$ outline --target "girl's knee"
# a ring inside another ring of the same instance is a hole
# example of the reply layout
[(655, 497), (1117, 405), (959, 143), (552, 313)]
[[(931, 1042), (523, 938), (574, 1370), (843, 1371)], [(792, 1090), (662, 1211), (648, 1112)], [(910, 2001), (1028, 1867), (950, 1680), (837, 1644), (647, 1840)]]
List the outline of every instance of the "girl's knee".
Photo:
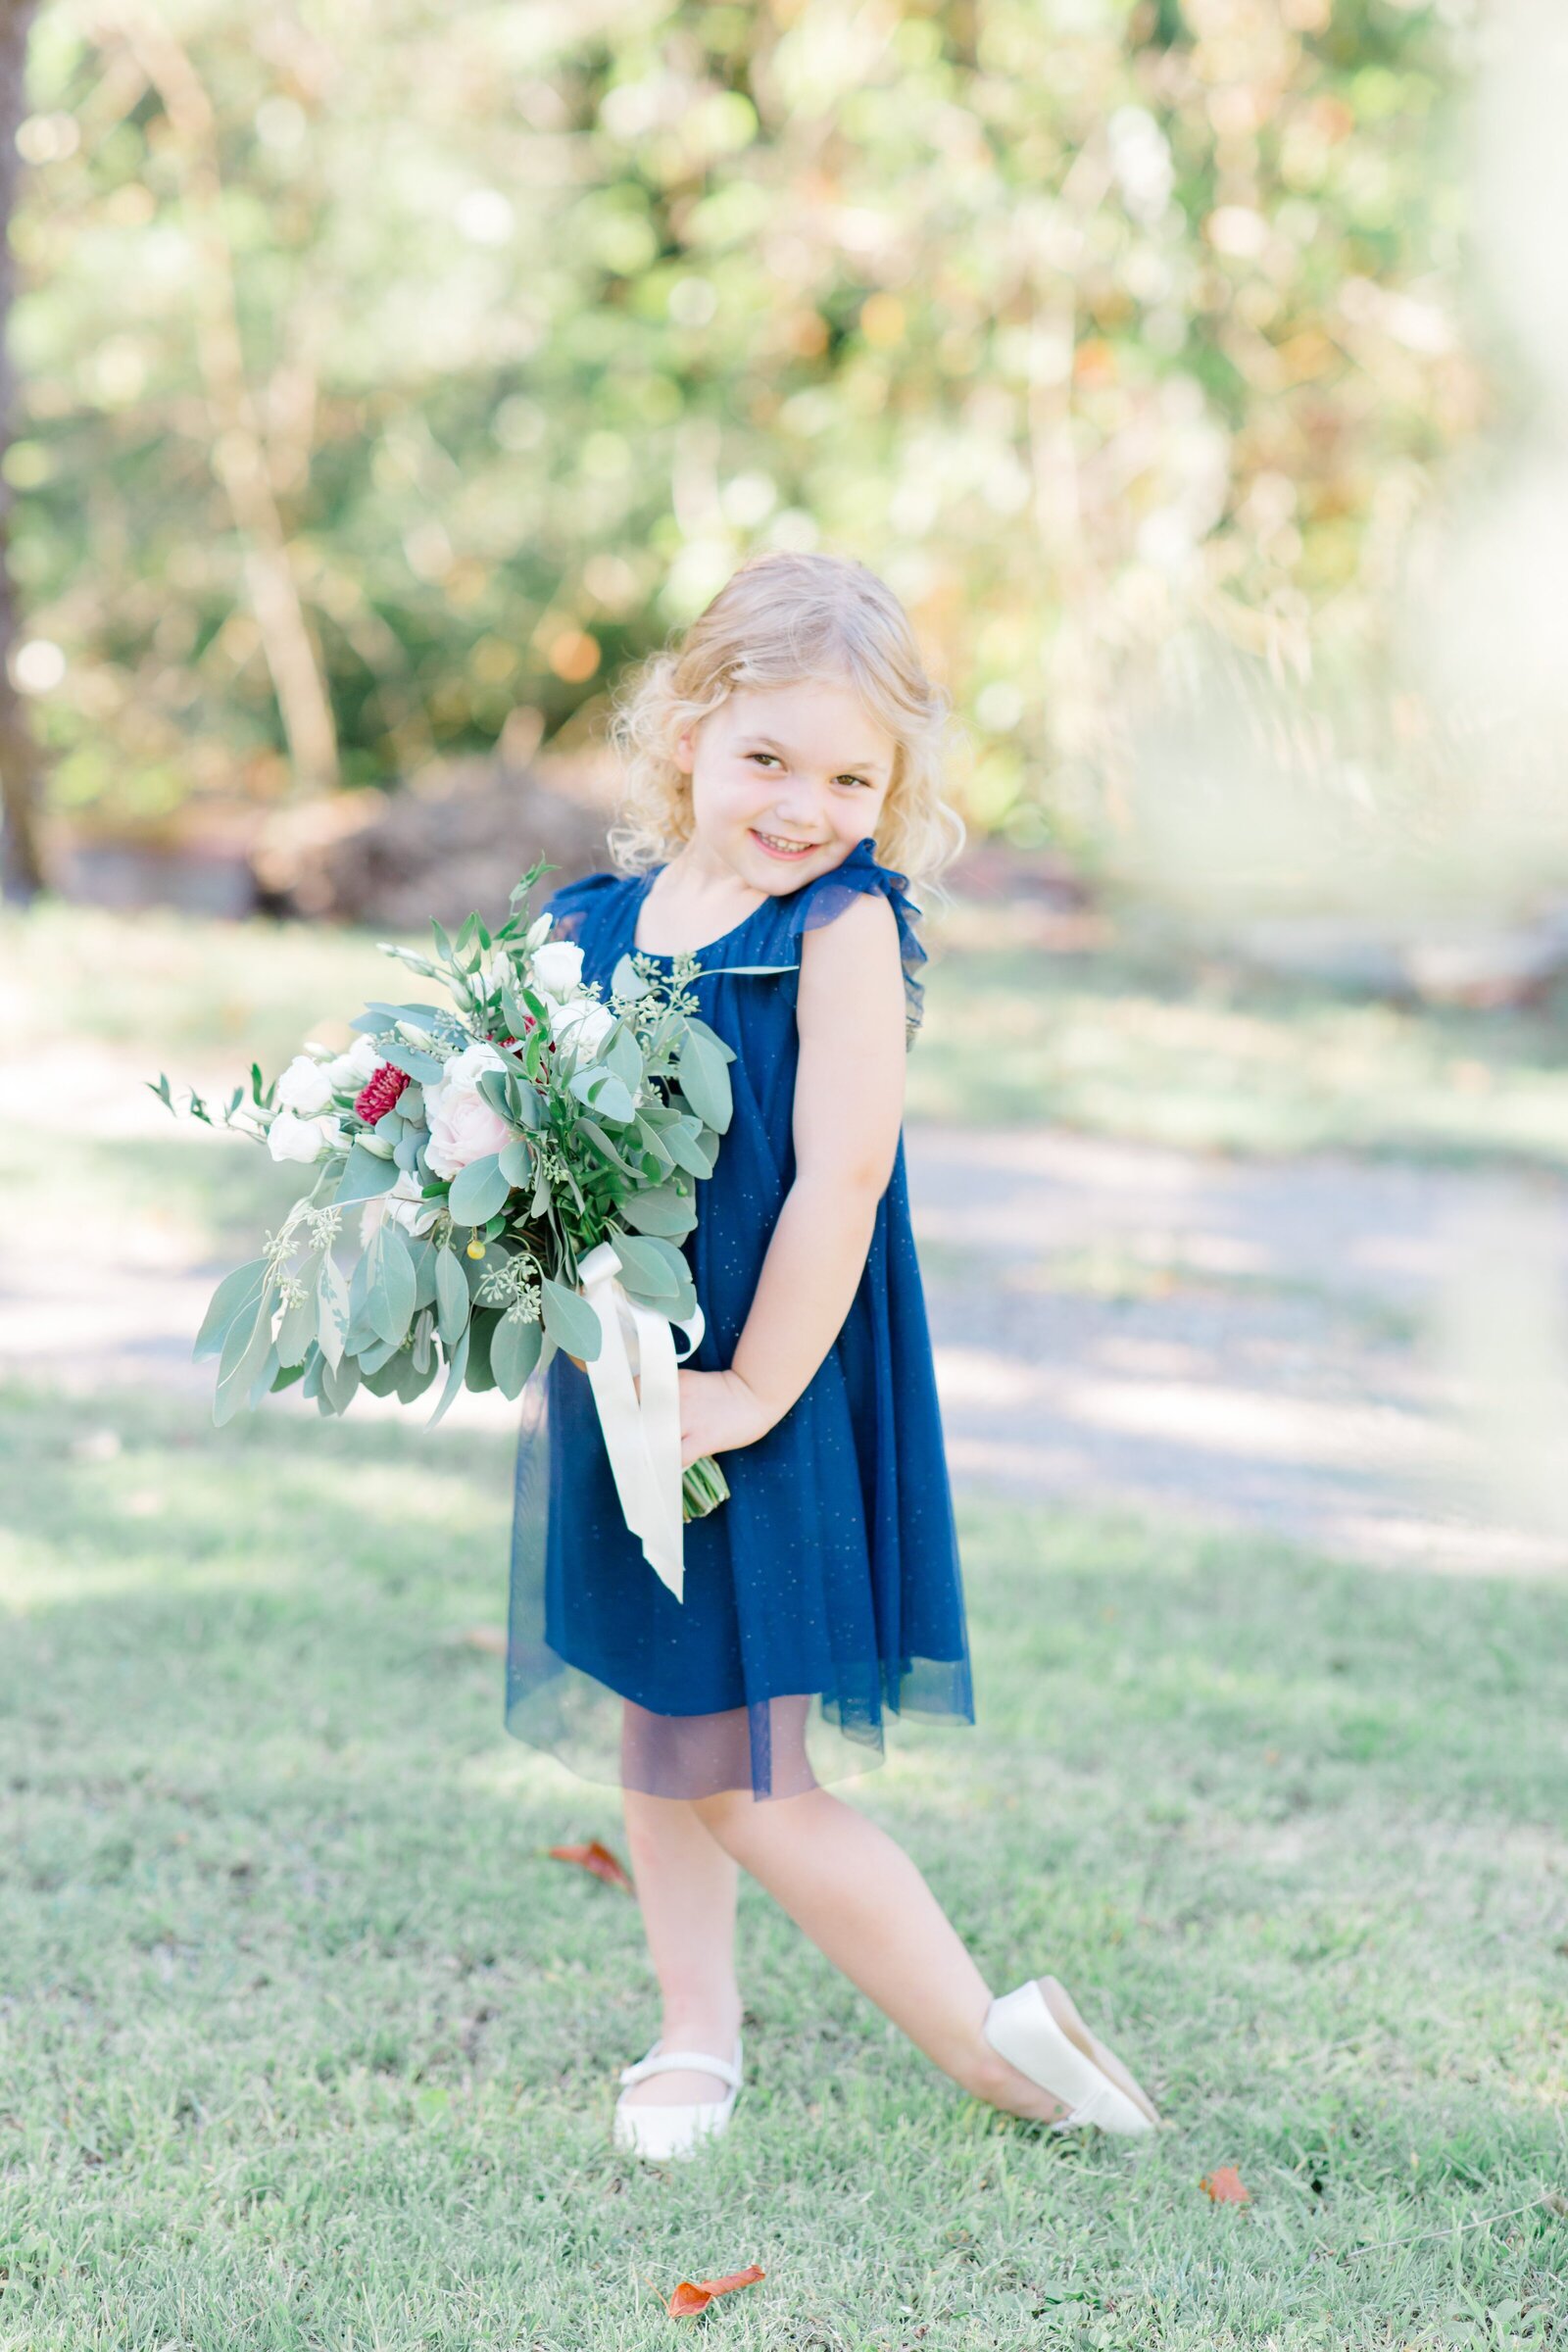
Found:
[(805, 1815), (812, 1797), (822, 1794), (816, 1788), (803, 1795), (760, 1797), (747, 1789), (731, 1789), (692, 1801), (696, 1812), (716, 1841), (744, 1866), (749, 1855), (805, 1827)]
[(764, 1807), (747, 1790), (725, 1790), (712, 1795), (693, 1800), (693, 1809), (715, 1840), (737, 1860), (744, 1860), (745, 1851), (757, 1835), (755, 1818)]

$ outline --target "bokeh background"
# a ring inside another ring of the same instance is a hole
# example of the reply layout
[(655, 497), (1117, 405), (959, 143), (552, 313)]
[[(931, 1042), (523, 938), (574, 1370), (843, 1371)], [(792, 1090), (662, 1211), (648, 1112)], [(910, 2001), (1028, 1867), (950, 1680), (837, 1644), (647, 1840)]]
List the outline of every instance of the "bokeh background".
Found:
[[(1568, 1203), (1568, 30), (1554, 0), (771, 0), (757, 5), (51, 0), (0, 9), (10, 396), (0, 473), (0, 2342), (36, 2347), (655, 2345), (674, 2281), (763, 2262), (769, 2279), (703, 2323), (765, 2348), (1540, 2346), (1556, 2340), (1568, 2268), (1565, 1220)], [(432, 1439), (364, 1396), (340, 1427), (291, 1401), (217, 1433), (189, 1348), (208, 1292), (295, 1190), (261, 1152), (168, 1118), (144, 1079), (220, 1089), (345, 1024), (386, 973), (374, 942), (500, 905), (536, 854), (569, 874), (602, 864), (616, 786), (603, 726), (615, 680), (762, 546), (853, 552), (892, 580), (958, 711), (952, 784), (969, 845), (928, 906), (927, 1022), (908, 1063), (907, 1155), (976, 1638), (982, 1723), (960, 1739), (909, 1731), (857, 1797), (910, 1842), (997, 1984), (1052, 1966), (1127, 2046), (1175, 2127), (1133, 2163), (997, 2125), (924, 2074), (759, 1899), (744, 1914), (755, 2074), (747, 2128), (679, 2184), (625, 2173), (606, 2152), (612, 2073), (656, 2031), (632, 1907), (542, 1849), (617, 1829), (612, 1798), (504, 1740), (498, 1701), (512, 1409), (471, 1394)], [(1216, 2210), (1198, 2180), (1238, 2164), (1253, 2203)]]

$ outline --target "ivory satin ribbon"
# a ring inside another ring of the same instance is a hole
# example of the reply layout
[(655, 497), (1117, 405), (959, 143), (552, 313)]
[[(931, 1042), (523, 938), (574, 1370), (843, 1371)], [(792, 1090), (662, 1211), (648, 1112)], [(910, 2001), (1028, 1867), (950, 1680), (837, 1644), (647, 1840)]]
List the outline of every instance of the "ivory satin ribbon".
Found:
[[(679, 1328), (691, 1335), (684, 1356), (676, 1357), (672, 1333), (675, 1320), (629, 1297), (619, 1277), (619, 1263), (612, 1244), (603, 1241), (579, 1262), (580, 1289), (600, 1323), (601, 1352), (586, 1365), (625, 1523), (641, 1540), (645, 1556), (677, 1601), (683, 1598), (682, 1469), (677, 1366), (699, 1347), (706, 1325), (700, 1306)], [(636, 1345), (640, 1402), (627, 1347), (628, 1338)]]

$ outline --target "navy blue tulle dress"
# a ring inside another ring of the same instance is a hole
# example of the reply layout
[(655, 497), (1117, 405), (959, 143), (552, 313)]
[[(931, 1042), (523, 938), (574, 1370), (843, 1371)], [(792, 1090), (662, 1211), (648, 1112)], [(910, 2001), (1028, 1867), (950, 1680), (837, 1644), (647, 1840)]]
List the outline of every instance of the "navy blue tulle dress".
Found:
[[(584, 1774), (662, 1796), (690, 1798), (735, 1789), (784, 1796), (880, 1762), (887, 1714), (972, 1723), (972, 1692), (957, 1544), (902, 1137), (847, 1322), (803, 1395), (759, 1441), (719, 1455), (731, 1496), (684, 1529), (685, 1599), (678, 1602), (661, 1582), (622, 1517), (587, 1376), (561, 1352), (525, 1386), (514, 1497), (506, 1727)], [(696, 1184), (697, 1225), (682, 1244), (706, 1324), (690, 1369), (725, 1370), (749, 1313), (776, 1217), (793, 1181), (792, 1103), (799, 1046), (795, 1011), (803, 931), (831, 921), (857, 893), (882, 892), (899, 917), (910, 1042), (920, 1019), (922, 949), (904, 876), (880, 865), (867, 836), (830, 872), (763, 902), (722, 938), (693, 953), (704, 969), (694, 983), (704, 1019), (732, 1047), (733, 1115), (711, 1176)], [(582, 947), (584, 980), (609, 986), (619, 956), (635, 953), (634, 928), (655, 870), (630, 877), (604, 870), (559, 888), (547, 903), (557, 936)], [(733, 968), (757, 963), (795, 967), (765, 976)]]

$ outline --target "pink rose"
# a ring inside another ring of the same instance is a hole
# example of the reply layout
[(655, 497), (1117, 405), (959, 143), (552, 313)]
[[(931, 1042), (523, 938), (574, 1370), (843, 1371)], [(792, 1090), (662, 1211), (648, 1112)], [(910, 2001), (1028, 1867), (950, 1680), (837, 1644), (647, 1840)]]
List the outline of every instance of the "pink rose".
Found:
[(429, 1138), (424, 1158), (433, 1174), (449, 1179), (476, 1159), (500, 1152), (512, 1138), (514, 1130), (475, 1090), (461, 1084), (445, 1082), (425, 1088), (424, 1105)]

